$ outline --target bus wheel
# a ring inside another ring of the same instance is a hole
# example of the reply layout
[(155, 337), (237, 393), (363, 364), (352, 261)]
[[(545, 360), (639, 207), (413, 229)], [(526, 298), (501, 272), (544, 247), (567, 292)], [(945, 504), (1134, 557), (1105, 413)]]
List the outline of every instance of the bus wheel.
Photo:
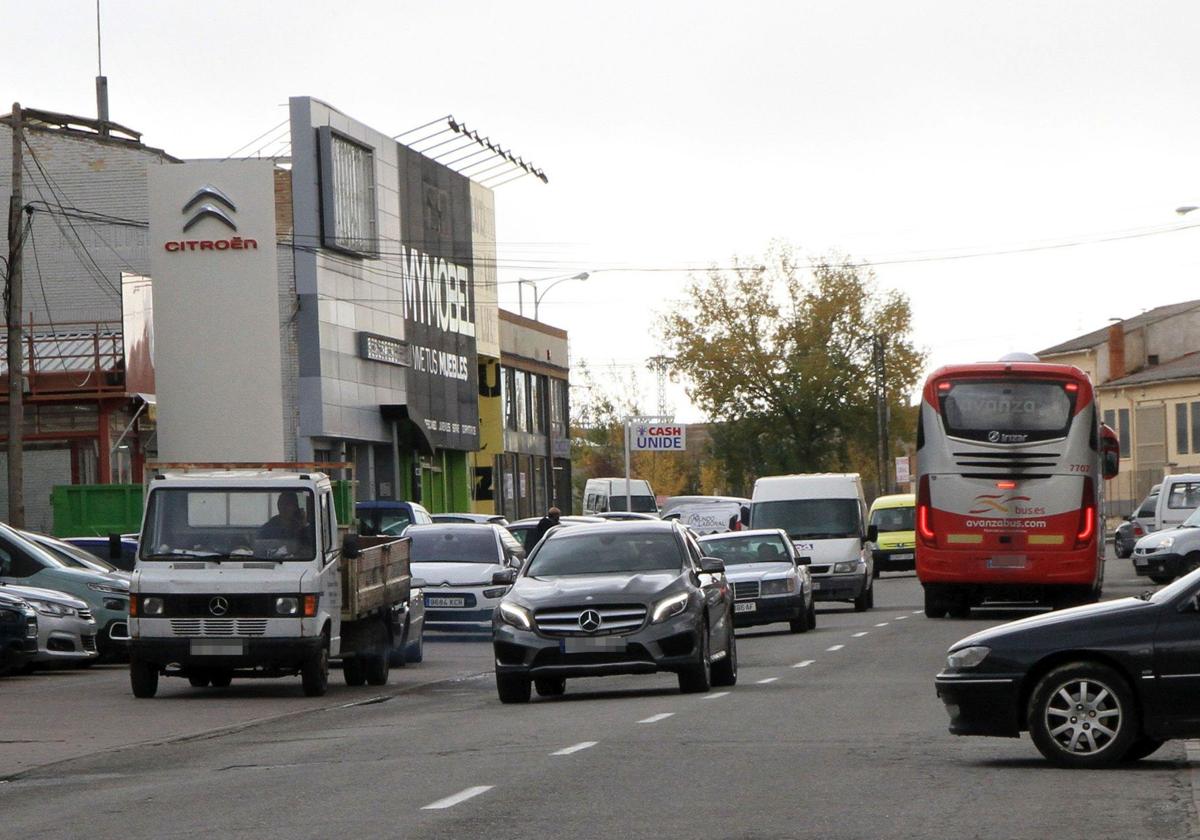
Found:
[(947, 612), (947, 606), (945, 601), (938, 592), (926, 588), (924, 592), (924, 611), (927, 618), (942, 618), (946, 616)]
[(950, 617), (958, 619), (962, 619), (969, 618), (971, 613), (971, 605), (966, 593), (954, 598), (950, 603), (948, 610)]

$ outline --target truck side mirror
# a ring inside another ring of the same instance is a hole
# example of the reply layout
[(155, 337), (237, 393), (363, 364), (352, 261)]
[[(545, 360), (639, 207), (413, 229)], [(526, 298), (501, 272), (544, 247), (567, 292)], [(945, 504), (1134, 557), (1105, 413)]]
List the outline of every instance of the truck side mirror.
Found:
[(342, 548), (342, 554), (344, 558), (351, 559), (357, 558), (360, 554), (360, 548), (358, 535), (349, 533), (344, 536)]
[(120, 560), (122, 556), (122, 538), (120, 533), (108, 533), (108, 558), (113, 561)]

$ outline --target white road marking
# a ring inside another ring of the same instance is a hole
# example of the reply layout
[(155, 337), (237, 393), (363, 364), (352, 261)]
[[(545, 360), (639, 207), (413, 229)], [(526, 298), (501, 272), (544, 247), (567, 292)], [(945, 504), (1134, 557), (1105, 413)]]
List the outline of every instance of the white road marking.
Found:
[(721, 692), (709, 693), (705, 695), (700, 699), (715, 699), (726, 696), (730, 693), (726, 691)]
[(595, 746), (599, 742), (591, 741), (584, 741), (551, 753), (550, 755), (555, 756), (569, 755)]
[(834, 652), (842, 649), (845, 646), (842, 644), (839, 644), (831, 646), (826, 650), (829, 652)]
[(875, 627), (879, 628), (883, 627), (888, 626), (889, 622), (880, 622), (875, 625)]
[(794, 668), (804, 668), (809, 666), (815, 662), (815, 660), (804, 660), (792, 666)]
[(906, 615), (896, 616), (895, 620), (899, 621), (900, 620), (904, 620), (910, 617)]
[(852, 634), (854, 635), (852, 636), (856, 638), (865, 636), (869, 634), (869, 631), (863, 631)]
[(921, 610), (916, 610), (912, 611), (913, 616), (914, 615), (918, 615), (922, 614), (924, 610), (923, 609)]
[(477, 796), (490, 790), (495, 786), (488, 785), (482, 785), (468, 788), (454, 795), (436, 801), (423, 807), (422, 810), (431, 810), (446, 809)]
[(638, 721), (638, 723), (645, 724), (652, 724), (668, 718), (674, 715), (674, 713), (659, 713)]
[(757, 684), (766, 684), (771, 683), (778, 680), (778, 677), (769, 677), (757, 681)]

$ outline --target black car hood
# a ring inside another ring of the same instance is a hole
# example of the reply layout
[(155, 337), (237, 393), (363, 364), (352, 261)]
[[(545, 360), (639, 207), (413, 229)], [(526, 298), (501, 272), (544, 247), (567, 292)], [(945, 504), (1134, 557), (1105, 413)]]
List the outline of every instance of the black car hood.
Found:
[(950, 650), (976, 645), (987, 645), (1004, 638), (1019, 636), (1044, 636), (1048, 638), (1055, 638), (1089, 624), (1104, 624), (1119, 615), (1141, 610), (1154, 611), (1159, 606), (1135, 597), (1119, 599), (1037, 615), (989, 628), (962, 639), (952, 645)]
[(549, 577), (523, 576), (518, 579), (509, 595), (532, 607), (572, 604), (593, 600), (598, 603), (612, 603), (628, 601), (646, 601), (673, 588), (682, 575), (678, 571), (629, 575), (609, 574), (599, 575)]

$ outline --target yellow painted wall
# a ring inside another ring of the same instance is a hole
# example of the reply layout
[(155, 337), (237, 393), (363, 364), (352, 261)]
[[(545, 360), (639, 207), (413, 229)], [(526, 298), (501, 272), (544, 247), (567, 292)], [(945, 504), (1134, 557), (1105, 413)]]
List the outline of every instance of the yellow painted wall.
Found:
[[(469, 461), (472, 468), (472, 497), (471, 512), (493, 514), (497, 512), (496, 498), (499, 493), (500, 476), (493, 473), (495, 456), (503, 453), (503, 408), (500, 393), (500, 359), (480, 356), (480, 387), (479, 406), (480, 450), (470, 454)], [(491, 499), (480, 498), (481, 492), (486, 495), (489, 475)]]

